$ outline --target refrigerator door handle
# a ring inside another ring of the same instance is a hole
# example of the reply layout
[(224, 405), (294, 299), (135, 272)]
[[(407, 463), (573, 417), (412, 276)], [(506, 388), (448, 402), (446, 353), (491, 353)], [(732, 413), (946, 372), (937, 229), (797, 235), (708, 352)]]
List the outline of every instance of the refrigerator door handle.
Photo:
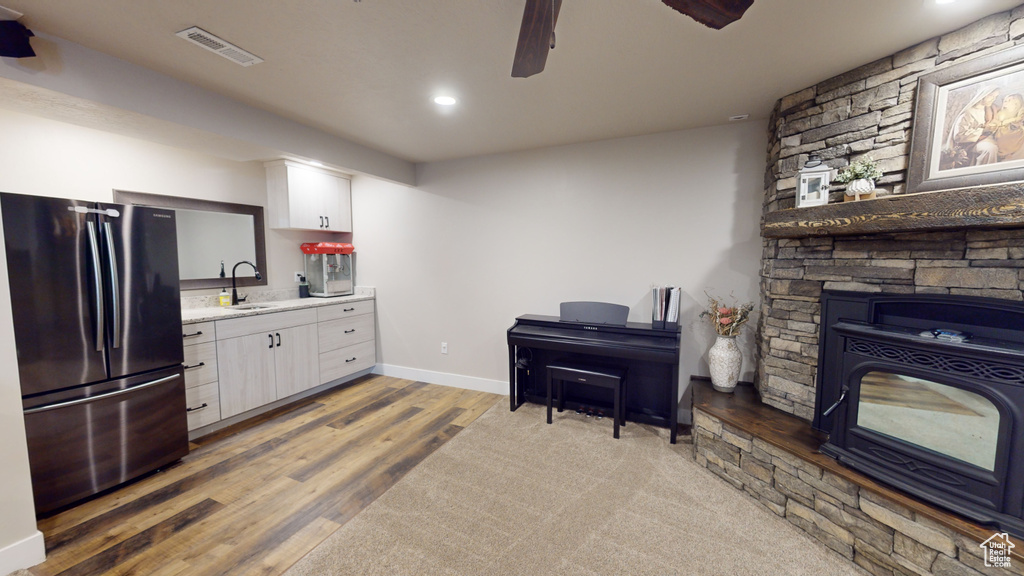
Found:
[(115, 209), (96, 209), (83, 206), (69, 206), (67, 210), (82, 214), (98, 214), (110, 217), (120, 217), (120, 212)]
[(114, 391), (100, 395), (36, 407), (24, 410), (25, 415), (57, 409), (96, 401), (121, 395), (162, 384), (178, 378), (180, 374), (174, 374), (162, 378), (129, 388)]
[(93, 265), (93, 276), (95, 297), (96, 313), (95, 331), (96, 343), (95, 348), (98, 353), (104, 351), (104, 316), (103, 293), (102, 282), (100, 272), (101, 268), (100, 263), (100, 257), (95, 224), (91, 219), (87, 223), (87, 229), (90, 243), (89, 247)]
[(111, 288), (112, 313), (113, 317), (112, 330), (113, 349), (120, 348), (121, 332), (121, 321), (120, 292), (118, 280), (119, 275), (113, 242), (113, 237), (110, 222), (104, 222), (104, 231), (106, 238), (107, 254), (110, 274)]

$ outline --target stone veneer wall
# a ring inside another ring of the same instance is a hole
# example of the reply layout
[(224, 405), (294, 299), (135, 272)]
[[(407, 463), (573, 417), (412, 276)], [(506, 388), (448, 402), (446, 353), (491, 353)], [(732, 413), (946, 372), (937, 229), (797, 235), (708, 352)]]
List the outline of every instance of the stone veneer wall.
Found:
[[(1019, 230), (985, 230), (792, 239), (763, 239), (760, 315), (757, 343), (757, 386), (764, 402), (809, 421), (813, 417), (821, 289), (895, 293), (947, 293), (1021, 300), (1024, 287), (1024, 227)], [(880, 165), (885, 175), (877, 181), (882, 196), (904, 194), (916, 86), (919, 76), (1024, 42), (1024, 5), (862, 66), (779, 100), (769, 123), (769, 140), (763, 213), (794, 207), (798, 172), (811, 152), (820, 155), (828, 165), (838, 168), (869, 153)], [(834, 186), (831, 202), (842, 200), (842, 185)]]
[(916, 513), (887, 498), (860, 487), (832, 473), (748, 434), (695, 407), (693, 436), (696, 461), (735, 487), (746, 492), (771, 511), (787, 520), (823, 544), (876, 576), (997, 576), (1024, 575), (1021, 564), (1012, 559), (1009, 569), (985, 568), (982, 550), (978, 543)]

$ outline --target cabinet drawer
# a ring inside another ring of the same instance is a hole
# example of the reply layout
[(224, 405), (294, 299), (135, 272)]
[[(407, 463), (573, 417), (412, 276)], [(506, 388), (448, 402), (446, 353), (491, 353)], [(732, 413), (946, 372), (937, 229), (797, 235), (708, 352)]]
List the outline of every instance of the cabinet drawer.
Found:
[(374, 310), (374, 300), (365, 300), (363, 301), (351, 302), (326, 306), (317, 307), (318, 321), (322, 322), (372, 313)]
[(321, 383), (326, 383), (362, 370), (373, 367), (375, 363), (375, 339), (344, 348), (323, 353), (319, 357)]
[(215, 325), (213, 321), (207, 321), (198, 323), (183, 325), (183, 344), (187, 346), (189, 345), (210, 342), (216, 340)]
[(318, 323), (319, 337), (319, 352), (322, 353), (346, 347), (375, 338), (374, 314), (366, 314), (358, 316)]
[(193, 430), (216, 422), (221, 420), (218, 383), (216, 381), (191, 388), (186, 389), (186, 405), (191, 410), (187, 412), (188, 430)]
[(267, 332), (308, 324), (313, 324), (317, 322), (317, 314), (315, 309), (310, 308), (290, 311), (270, 313), (254, 316), (230, 319), (216, 321), (216, 328), (220, 340), (253, 334)]
[(217, 364), (216, 341), (204, 342), (206, 343), (188, 345), (184, 346), (185, 384), (188, 389), (217, 380)]

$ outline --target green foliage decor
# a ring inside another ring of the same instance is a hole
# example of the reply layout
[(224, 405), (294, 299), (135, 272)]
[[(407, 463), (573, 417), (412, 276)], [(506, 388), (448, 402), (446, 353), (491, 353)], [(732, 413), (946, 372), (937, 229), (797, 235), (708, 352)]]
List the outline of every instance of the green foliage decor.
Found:
[(874, 160), (870, 157), (865, 157), (852, 163), (848, 166), (839, 171), (835, 181), (839, 183), (848, 183), (860, 179), (865, 179), (874, 180), (880, 178), (883, 174)]

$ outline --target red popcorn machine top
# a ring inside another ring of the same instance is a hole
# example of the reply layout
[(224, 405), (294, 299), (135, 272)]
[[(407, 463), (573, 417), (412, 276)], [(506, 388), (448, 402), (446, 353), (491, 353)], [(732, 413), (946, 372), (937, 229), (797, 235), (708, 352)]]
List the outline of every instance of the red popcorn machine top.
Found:
[(315, 243), (303, 243), (300, 247), (304, 254), (350, 254), (354, 252), (354, 246), (350, 243), (321, 242)]
[(318, 242), (316, 243), (303, 243), (300, 247), (304, 255), (305, 272), (310, 296), (321, 297), (330, 297), (354, 294), (354, 247), (351, 243)]

